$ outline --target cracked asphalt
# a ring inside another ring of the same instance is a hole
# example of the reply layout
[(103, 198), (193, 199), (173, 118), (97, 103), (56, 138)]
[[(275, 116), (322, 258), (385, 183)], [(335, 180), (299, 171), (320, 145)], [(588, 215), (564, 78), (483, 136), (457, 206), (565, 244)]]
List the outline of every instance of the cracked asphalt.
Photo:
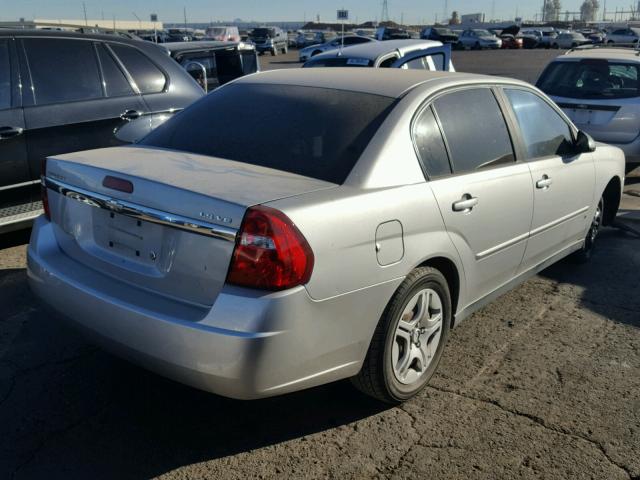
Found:
[[(603, 229), (596, 254), (589, 264), (560, 262), (478, 312), (453, 331), (437, 374), (421, 395), (399, 407), (390, 408), (360, 395), (345, 381), (281, 397), (251, 402), (228, 400), (168, 381), (100, 351), (37, 304), (27, 286), (25, 269), (26, 231), (0, 236), (0, 479), (64, 478), (69, 479), (329, 478), (532, 479), (640, 479), (640, 238), (619, 229)], [(640, 229), (640, 177), (631, 178), (627, 184), (620, 219), (632, 228)], [(488, 59), (504, 59), (499, 52), (459, 52), (458, 68), (470, 70), (475, 60), (486, 70)], [(522, 75), (525, 80), (533, 62), (543, 66), (551, 52), (533, 52)]]

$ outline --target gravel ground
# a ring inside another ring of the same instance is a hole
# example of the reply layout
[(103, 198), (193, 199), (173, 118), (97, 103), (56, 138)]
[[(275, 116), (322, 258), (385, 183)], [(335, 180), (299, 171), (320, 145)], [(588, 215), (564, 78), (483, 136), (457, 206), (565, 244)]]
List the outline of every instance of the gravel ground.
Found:
[[(268, 400), (245, 402), (229, 400), (176, 384), (101, 352), (40, 307), (29, 292), (24, 267), (28, 231), (0, 237), (0, 478), (190, 479), (195, 478), (417, 478), (446, 479), (547, 478), (568, 479), (640, 479), (640, 238), (616, 229), (605, 229), (600, 236), (597, 255), (585, 266), (562, 261), (480, 311), (454, 330), (437, 374), (422, 395), (400, 407), (391, 408), (364, 397), (342, 382)], [(508, 74), (532, 81), (554, 52), (455, 52), (457, 69)], [(640, 229), (640, 179), (630, 178), (621, 216), (629, 226)], [(279, 66), (295, 57), (294, 51), (287, 57), (263, 58), (263, 67)]]

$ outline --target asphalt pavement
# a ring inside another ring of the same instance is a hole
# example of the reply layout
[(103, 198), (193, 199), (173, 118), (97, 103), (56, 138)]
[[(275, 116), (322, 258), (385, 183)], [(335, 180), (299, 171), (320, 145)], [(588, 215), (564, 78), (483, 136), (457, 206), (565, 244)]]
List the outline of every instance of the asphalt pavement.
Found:
[[(361, 395), (345, 381), (281, 397), (251, 402), (228, 400), (163, 379), (97, 349), (36, 303), (26, 284), (25, 255), (28, 232), (17, 232), (0, 237), (0, 478), (128, 479), (265, 478), (596, 479), (640, 479), (640, 238), (629, 231), (607, 227), (601, 234), (593, 261), (584, 265), (562, 261), (473, 315), (453, 331), (438, 372), (421, 395), (399, 407), (390, 408)], [(532, 82), (557, 51), (525, 51), (521, 52), (454, 52), (457, 70), (508, 75)], [(640, 229), (640, 177), (629, 178), (620, 218), (630, 229)], [(285, 56), (261, 57), (263, 68), (298, 67), (295, 51)]]

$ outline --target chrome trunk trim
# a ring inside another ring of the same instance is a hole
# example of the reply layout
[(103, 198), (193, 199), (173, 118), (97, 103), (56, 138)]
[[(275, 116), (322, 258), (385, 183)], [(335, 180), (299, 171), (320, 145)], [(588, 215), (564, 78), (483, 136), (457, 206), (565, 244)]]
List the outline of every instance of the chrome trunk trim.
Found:
[(99, 208), (140, 220), (219, 239), (235, 243), (237, 233), (236, 229), (207, 222), (139, 205), (134, 203), (92, 192), (46, 177), (42, 179), (46, 187), (66, 197), (93, 207)]

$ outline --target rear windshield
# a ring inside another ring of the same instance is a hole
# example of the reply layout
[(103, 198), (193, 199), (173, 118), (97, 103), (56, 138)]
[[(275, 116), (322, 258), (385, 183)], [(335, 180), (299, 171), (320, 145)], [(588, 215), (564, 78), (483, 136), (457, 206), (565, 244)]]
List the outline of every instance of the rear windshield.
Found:
[(373, 61), (365, 58), (347, 58), (342, 57), (338, 58), (329, 58), (313, 60), (306, 62), (303, 66), (304, 68), (325, 67), (370, 67), (373, 65)]
[(213, 92), (177, 115), (143, 139), (141, 144), (222, 158), (272, 168), (339, 184), (343, 183), (382, 122), (391, 110), (394, 99), (377, 95), (330, 89), (284, 85), (243, 84), (229, 85)]
[(538, 82), (538, 87), (546, 93), (550, 95), (573, 98), (590, 99), (608, 99), (627, 98), (640, 96), (638, 80), (638, 66), (635, 64), (610, 62), (606, 60), (595, 59), (576, 62), (554, 62), (547, 68)]
[(257, 28), (252, 31), (250, 35), (252, 36), (261, 37), (271, 37), (275, 34), (274, 30), (266, 28)]

